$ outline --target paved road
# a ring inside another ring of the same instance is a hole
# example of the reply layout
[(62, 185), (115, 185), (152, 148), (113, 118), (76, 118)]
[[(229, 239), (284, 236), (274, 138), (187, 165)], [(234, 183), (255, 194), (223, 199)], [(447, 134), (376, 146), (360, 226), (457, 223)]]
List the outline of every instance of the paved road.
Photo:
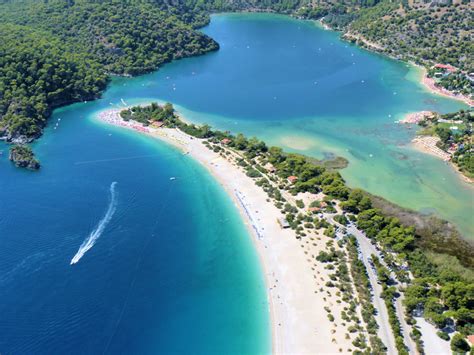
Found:
[[(407, 345), (409, 354), (417, 354), (418, 352), (416, 349), (416, 344), (410, 336), (411, 330), (412, 332), (412, 328), (405, 320), (405, 314), (403, 305), (404, 295), (399, 289), (397, 285), (397, 289), (400, 295), (395, 301), (395, 307), (397, 316), (400, 322), (401, 327), (405, 345)], [(430, 352), (425, 352), (428, 354)]]
[[(396, 349), (394, 336), (389, 321), (388, 312), (384, 301), (381, 297), (382, 290), (382, 286), (377, 283), (377, 275), (371, 267), (368, 260), (371, 254), (379, 255), (374, 247), (361, 231), (358, 230), (354, 225), (346, 226), (347, 233), (355, 236), (359, 245), (360, 257), (366, 267), (369, 279), (372, 289), (372, 293), (373, 297), (372, 301), (376, 311), (375, 317), (376, 321), (379, 326), (378, 333), (379, 337), (387, 348), (387, 355), (398, 354)], [(333, 214), (323, 214), (324, 218), (337, 227), (343, 227), (337, 222), (333, 220)]]
[[(410, 354), (417, 354), (416, 345), (409, 335), (411, 331), (410, 326), (406, 323), (405, 319), (404, 310), (402, 302), (404, 298), (403, 293), (401, 293), (399, 288), (400, 284), (397, 280), (395, 273), (391, 272), (390, 273), (391, 278), (397, 282), (396, 288), (401, 297), (396, 298), (394, 303), (396, 314), (399, 320), (405, 345), (407, 345)], [(365, 235), (354, 226), (349, 228), (351, 230), (348, 232), (355, 235), (358, 241), (361, 248), (364, 248), (363, 254), (368, 253), (376, 255), (379, 259), (382, 265), (388, 269), (388, 266), (382, 258), (380, 253)], [(374, 271), (370, 267), (370, 270), (376, 275)], [(355, 233), (359, 235), (354, 234)], [(393, 337), (393, 331), (392, 334)]]
[(385, 303), (381, 296), (383, 290), (381, 285), (377, 284), (378, 278), (375, 272), (370, 265), (369, 260), (370, 255), (374, 254), (377, 255), (377, 251), (367, 238), (358, 229), (353, 226), (349, 226), (347, 229), (348, 233), (354, 235), (358, 242), (362, 260), (366, 268), (372, 288), (373, 298), (373, 304), (377, 311), (375, 318), (379, 326), (378, 333), (380, 338), (386, 346), (388, 354), (398, 354), (395, 344), (395, 339), (390, 325), (388, 313)]

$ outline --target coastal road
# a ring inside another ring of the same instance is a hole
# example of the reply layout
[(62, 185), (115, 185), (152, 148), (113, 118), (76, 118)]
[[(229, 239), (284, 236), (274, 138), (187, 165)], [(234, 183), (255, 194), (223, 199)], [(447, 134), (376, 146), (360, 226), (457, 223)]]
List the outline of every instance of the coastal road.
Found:
[[(394, 272), (390, 272), (391, 278), (397, 282), (396, 288), (400, 296), (394, 300), (395, 311), (399, 321), (405, 345), (406, 345), (410, 354), (417, 354), (416, 346), (415, 342), (411, 339), (410, 334), (411, 330), (410, 326), (406, 323), (404, 314), (403, 301), (404, 297), (399, 288), (400, 284), (398, 281)], [(347, 229), (348, 233), (353, 234), (358, 241), (362, 255), (366, 258), (372, 254), (377, 256), (382, 265), (388, 269), (388, 266), (383, 259), (381, 254), (365, 235), (365, 234), (355, 227), (352, 223)], [(368, 270), (369, 275), (373, 274), (376, 280), (378, 280), (376, 273), (368, 264), (368, 260), (363, 260)], [(380, 293), (375, 292), (378, 289), (382, 291), (382, 286), (377, 284), (374, 291), (380, 299)], [(389, 326), (391, 338), (394, 340), (393, 333)], [(383, 310), (386, 311), (386, 307), (384, 301), (381, 299), (383, 303)], [(388, 312), (386, 318), (388, 321)]]
[[(406, 323), (405, 318), (403, 304), (404, 295), (400, 290), (400, 282), (398, 281), (394, 272), (390, 271), (390, 276), (396, 283), (395, 287), (400, 296), (394, 300), (394, 305), (396, 314), (399, 321), (405, 345), (406, 345), (410, 354), (417, 354), (416, 345), (414, 341), (410, 338), (411, 327)], [(388, 266), (383, 259), (381, 254), (364, 234), (353, 225), (348, 228), (348, 232), (356, 236), (360, 247), (364, 249), (363, 254), (370, 256), (373, 254), (378, 258), (381, 264), (389, 270)], [(374, 273), (376, 278), (377, 278), (376, 272), (370, 267), (368, 268)], [(376, 285), (381, 288), (381, 285)]]
[(416, 346), (416, 344), (410, 336), (411, 331), (411, 327), (405, 320), (405, 314), (403, 305), (404, 295), (400, 290), (398, 285), (401, 283), (398, 283), (397, 290), (400, 296), (396, 299), (394, 304), (397, 316), (399, 320), (405, 344), (408, 348), (408, 352), (411, 354), (417, 354), (418, 352)]
[[(446, 354), (450, 353), (449, 346), (449, 342), (440, 339), (437, 334), (437, 329), (431, 325), (423, 318), (418, 318), (421, 320), (417, 320), (417, 324), (420, 325), (424, 324), (426, 326), (419, 326), (418, 329), (422, 334), (422, 339), (424, 344), (425, 354)], [(410, 354), (418, 354), (416, 343), (414, 341), (410, 336), (412, 328), (405, 320), (405, 314), (403, 304), (404, 294), (400, 289), (402, 285), (394, 272), (390, 271), (390, 277), (397, 282), (395, 286), (400, 296), (396, 298), (394, 303), (396, 314), (399, 320), (404, 342), (408, 349), (407, 349)], [(381, 254), (370, 242), (367, 237), (366, 239), (372, 248), (372, 253), (376, 255), (383, 266), (390, 270), (384, 260), (382, 259)]]
[(367, 238), (356, 228), (353, 226), (347, 228), (348, 233), (354, 235), (358, 242), (362, 260), (366, 268), (370, 283), (372, 287), (373, 300), (373, 304), (377, 311), (375, 318), (379, 326), (378, 333), (379, 336), (387, 348), (387, 354), (398, 354), (395, 344), (395, 340), (389, 320), (388, 311), (384, 301), (381, 296), (383, 291), (382, 286), (378, 284), (378, 278), (375, 271), (374, 271), (369, 262), (370, 255), (375, 254), (373, 250), (377, 251)]
[[(398, 354), (395, 344), (395, 341), (389, 321), (388, 312), (384, 300), (381, 298), (382, 288), (377, 282), (378, 281), (377, 276), (371, 267), (368, 260), (371, 254), (373, 254), (372, 249), (376, 250), (370, 242), (361, 231), (358, 230), (355, 226), (351, 225), (351, 226), (346, 227), (348, 234), (351, 234), (355, 236), (359, 245), (360, 257), (366, 267), (370, 283), (372, 288), (371, 292), (373, 295), (372, 301), (377, 313), (374, 316), (379, 327), (378, 332), (379, 337), (387, 348), (387, 355)], [(324, 218), (337, 227), (344, 227), (333, 219), (334, 214), (323, 214)]]

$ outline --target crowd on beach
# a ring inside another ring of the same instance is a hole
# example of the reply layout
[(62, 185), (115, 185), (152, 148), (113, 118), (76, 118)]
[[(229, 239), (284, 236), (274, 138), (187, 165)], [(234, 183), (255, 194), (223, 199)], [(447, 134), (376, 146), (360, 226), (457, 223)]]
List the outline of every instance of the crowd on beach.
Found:
[(429, 136), (420, 136), (413, 139), (413, 143), (417, 146), (418, 146), (423, 150), (436, 156), (447, 162), (451, 160), (451, 155), (448, 153), (439, 148), (436, 144), (441, 140), (437, 137)]
[(248, 205), (245, 201), (245, 195), (241, 192), (235, 189), (235, 194), (237, 198), (243, 209), (247, 215), (251, 223), (251, 225), (255, 232), (258, 238), (259, 239), (263, 239), (263, 230), (264, 228), (259, 226), (258, 222), (254, 219), (250, 211), (250, 209)]
[(144, 133), (150, 133), (153, 131), (148, 127), (146, 127), (142, 124), (135, 121), (124, 121), (120, 116), (120, 110), (107, 110), (99, 113), (99, 119), (107, 123), (122, 127), (132, 129)]
[(432, 78), (431, 78), (426, 75), (425, 74), (422, 80), (422, 83), (432, 91), (442, 95), (445, 96), (461, 100), (471, 107), (473, 107), (474, 105), (474, 100), (467, 96), (459, 93), (455, 93), (444, 88), (436, 85), (436, 81)]
[(425, 119), (434, 116), (433, 112), (429, 111), (420, 111), (418, 112), (410, 113), (406, 115), (403, 119), (399, 120), (398, 123), (407, 124), (417, 124)]

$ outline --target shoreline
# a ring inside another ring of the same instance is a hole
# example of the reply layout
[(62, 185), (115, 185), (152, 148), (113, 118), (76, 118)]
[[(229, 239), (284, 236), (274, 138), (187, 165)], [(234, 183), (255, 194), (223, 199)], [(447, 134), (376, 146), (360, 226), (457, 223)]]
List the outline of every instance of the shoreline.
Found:
[(425, 67), (412, 63), (414, 65), (421, 70), (420, 74), (421, 74), (419, 81), (428, 91), (434, 94), (461, 101), (470, 107), (474, 107), (474, 100), (473, 100), (467, 96), (460, 94), (456, 94), (446, 89), (435, 86), (435, 80), (427, 76), (428, 71)]
[[(296, 238), (293, 230), (280, 228), (276, 219), (282, 216), (280, 210), (273, 205), (264, 191), (256, 185), (254, 180), (246, 175), (244, 171), (205, 146), (202, 139), (194, 138), (175, 128), (157, 128), (145, 127), (138, 122), (122, 120), (118, 114), (123, 108), (103, 111), (94, 118), (104, 123), (137, 131), (169, 144), (200, 163), (216, 180), (230, 197), (240, 214), (259, 259), (264, 278), (269, 310), (272, 353), (276, 354), (287, 353), (339, 353), (339, 349), (353, 348), (351, 339), (346, 339), (343, 327), (334, 328), (334, 322), (329, 320), (324, 309), (329, 307), (340, 313), (343, 307), (324, 285), (324, 282), (318, 282), (316, 275), (322, 280), (327, 273), (323, 264), (309, 264), (308, 253)], [(325, 247), (325, 242), (313, 243), (311, 252), (316, 254)]]
[(346, 32), (335, 29), (324, 23), (324, 17), (314, 21), (319, 24), (319, 27), (323, 29), (341, 33), (340, 40), (347, 41), (353, 43), (360, 48), (367, 50), (372, 53), (380, 54), (390, 59), (403, 62), (413, 66), (420, 70), (420, 76), (417, 81), (419, 83), (428, 91), (433, 94), (456, 100), (461, 101), (470, 107), (474, 107), (474, 99), (462, 94), (456, 94), (444, 88), (437, 87), (435, 84), (435, 80), (427, 76), (428, 71), (425, 67), (410, 60), (404, 60), (396, 56), (391, 55), (385, 52), (385, 49), (376, 43), (368, 40), (360, 34), (354, 34), (350, 32)]
[(439, 137), (427, 136), (421, 136), (417, 135), (411, 142), (411, 145), (417, 150), (422, 152), (436, 157), (443, 160), (443, 161), (451, 166), (462, 180), (467, 183), (472, 187), (473, 187), (474, 180), (465, 175), (451, 160), (450, 154), (437, 147), (436, 144), (439, 140)]
[(402, 124), (417, 124), (427, 118), (431, 117), (435, 114), (431, 111), (424, 110), (424, 111), (411, 112), (404, 115), (402, 119), (398, 120), (397, 123)]

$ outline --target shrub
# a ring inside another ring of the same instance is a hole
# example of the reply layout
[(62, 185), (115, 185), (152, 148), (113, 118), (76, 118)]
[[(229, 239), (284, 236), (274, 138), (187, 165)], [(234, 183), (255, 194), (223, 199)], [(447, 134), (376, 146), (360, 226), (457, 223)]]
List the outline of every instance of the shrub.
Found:
[(450, 339), (449, 335), (446, 333), (442, 331), (438, 331), (437, 334), (440, 338), (446, 341), (449, 341)]
[(451, 345), (450, 346), (452, 351), (456, 353), (464, 353), (470, 350), (470, 347), (464, 338), (463, 334), (458, 333), (453, 336), (453, 337), (451, 341)]
[(305, 206), (303, 201), (301, 200), (296, 200), (296, 206), (301, 209), (305, 207), (303, 206)]

